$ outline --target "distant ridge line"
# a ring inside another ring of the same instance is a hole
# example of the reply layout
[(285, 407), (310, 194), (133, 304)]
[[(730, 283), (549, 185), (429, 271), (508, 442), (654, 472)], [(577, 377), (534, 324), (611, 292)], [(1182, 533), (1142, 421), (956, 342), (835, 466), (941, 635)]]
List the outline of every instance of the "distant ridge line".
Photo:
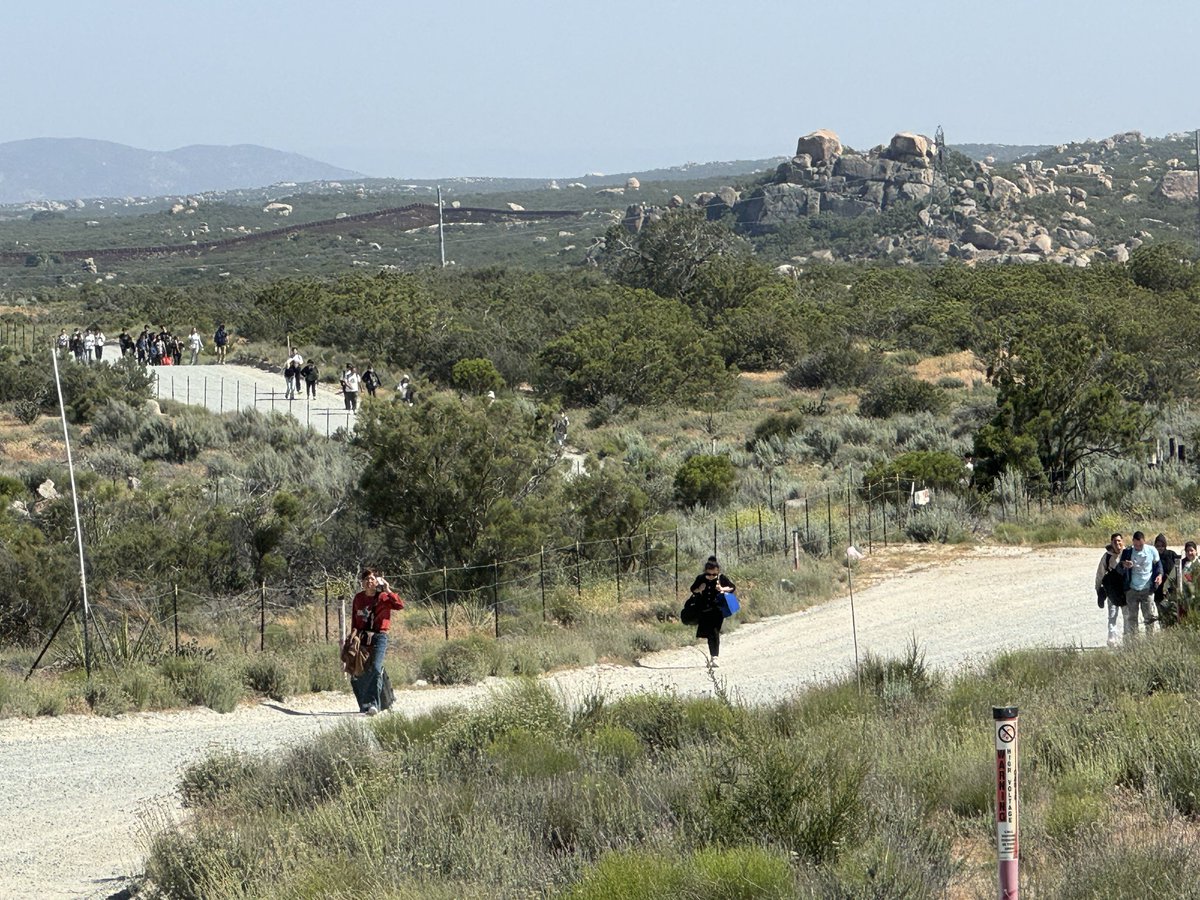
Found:
[[(19, 265), (32, 254), (54, 255), (69, 260), (97, 259), (114, 260), (130, 260), (182, 254), (197, 255), (213, 250), (221, 250), (260, 242), (289, 238), (296, 233), (356, 223), (392, 219), (412, 221), (398, 221), (406, 230), (438, 224), (437, 205), (425, 203), (415, 203), (405, 206), (299, 224), (217, 240), (185, 244), (96, 249), (0, 251), (0, 264)], [(548, 210), (520, 211), (473, 207), (443, 207), (443, 220), (449, 224), (460, 224), (475, 221), (494, 221), (500, 219), (530, 219), (575, 217), (581, 214), (579, 210)]]

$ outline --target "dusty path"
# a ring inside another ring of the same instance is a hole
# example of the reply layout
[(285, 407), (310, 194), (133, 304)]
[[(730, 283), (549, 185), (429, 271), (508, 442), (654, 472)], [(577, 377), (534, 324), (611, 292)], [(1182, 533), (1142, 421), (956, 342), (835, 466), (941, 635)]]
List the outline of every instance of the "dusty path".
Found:
[(149, 367), (156, 380), (153, 390), (155, 397), (204, 406), (215, 413), (254, 408), (262, 412), (281, 412), (291, 415), (320, 433), (328, 435), (340, 428), (353, 429), (355, 414), (346, 410), (343, 397), (332, 384), (318, 383), (316, 399), (307, 400), (303, 388), (295, 400), (286, 400), (283, 375), (250, 366), (230, 364), (202, 364), (195, 366), (190, 365)]
[[(183, 768), (217, 746), (263, 752), (304, 738), (347, 719), (349, 695), (323, 694), (277, 703), (263, 702), (223, 716), (206, 710), (129, 715), (112, 719), (78, 716), (0, 723), (0, 898), (107, 897), (141, 867), (139, 831), (148, 812), (160, 817), (178, 812), (175, 788)], [(855, 594), (859, 654), (898, 655), (915, 637), (933, 665), (945, 671), (986, 658), (1002, 648), (1103, 644), (1105, 615), (1095, 607), (1091, 586), (1098, 550), (984, 548), (946, 565), (922, 564)], [(769, 702), (854, 669), (850, 600), (843, 597), (818, 608), (741, 627), (724, 639), (719, 673), (730, 691), (747, 702)], [(635, 667), (601, 665), (544, 676), (569, 699), (600, 689), (610, 695), (669, 689), (683, 695), (702, 695), (712, 690), (698, 647), (653, 654)], [(472, 687), (401, 691), (396, 707), (409, 715), (451, 703), (469, 704), (487, 698), (495, 684)]]

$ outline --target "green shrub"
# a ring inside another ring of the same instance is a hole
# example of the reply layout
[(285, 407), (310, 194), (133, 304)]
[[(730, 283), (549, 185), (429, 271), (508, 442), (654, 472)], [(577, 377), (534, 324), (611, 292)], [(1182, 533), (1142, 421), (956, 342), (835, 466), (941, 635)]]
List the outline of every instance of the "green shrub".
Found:
[(479, 635), (472, 635), (463, 639), (456, 639), (440, 645), (422, 659), (419, 668), (420, 677), (432, 683), (441, 684), (473, 684), (498, 673), (504, 655), (495, 642)]
[(787, 371), (784, 381), (792, 389), (808, 389), (838, 387), (849, 388), (868, 383), (885, 369), (885, 361), (882, 354), (847, 344), (829, 347), (803, 357)]
[(658, 694), (640, 694), (634, 696), (622, 698), (603, 706), (598, 715), (598, 720), (606, 725), (621, 727), (633, 733), (652, 751), (681, 746), (684, 742), (686, 719), (683, 703), (676, 697)]
[(645, 749), (638, 735), (628, 728), (618, 725), (602, 725), (588, 736), (586, 743), (595, 754), (608, 765), (612, 766), (620, 775), (627, 772), (645, 756)]
[(447, 758), (480, 757), (499, 738), (512, 732), (521, 731), (527, 734), (554, 737), (566, 736), (567, 720), (564, 711), (547, 686), (531, 680), (523, 680), (496, 695), (487, 707), (465, 713), (448, 722), (435, 735), (436, 746)]
[(919, 543), (962, 543), (971, 539), (966, 528), (953, 511), (941, 508), (925, 507), (910, 516), (904, 527), (904, 532), (909, 539)]
[(289, 660), (275, 654), (258, 654), (250, 659), (244, 670), (243, 676), (246, 686), (257, 693), (265, 695), (275, 700), (281, 700), (286, 696), (295, 692), (295, 680), (289, 664)]
[(688, 458), (677, 471), (674, 480), (676, 497), (682, 505), (690, 507), (702, 504), (711, 506), (726, 502), (731, 495), (736, 478), (735, 466), (727, 456), (699, 454)]
[(714, 900), (783, 900), (796, 896), (795, 881), (787, 858), (778, 852), (755, 846), (727, 848), (706, 848), (696, 853), (692, 862), (703, 886), (697, 895)]
[(267, 765), (264, 761), (234, 750), (220, 749), (211, 752), (200, 761), (187, 767), (180, 780), (179, 787), (180, 795), (185, 809), (213, 805), (232, 792), (242, 792), (262, 782), (266, 775)]
[(907, 492), (908, 487), (915, 484), (917, 489), (928, 488), (938, 491), (953, 491), (960, 488), (966, 476), (963, 460), (954, 454), (943, 451), (913, 450), (902, 453), (885, 462), (878, 463), (867, 469), (862, 478), (861, 495), (877, 501), (885, 498), (894, 502), (898, 483), (903, 492)]
[(549, 778), (573, 771), (578, 767), (579, 761), (575, 754), (563, 746), (560, 740), (545, 734), (530, 732), (519, 727), (500, 735), (485, 748), (485, 756), (503, 778)]
[(699, 777), (701, 836), (717, 840), (729, 835), (754, 835), (811, 863), (833, 861), (861, 835), (866, 824), (863, 795), (867, 766), (848, 749), (837, 745), (803, 750), (765, 733), (739, 747), (738, 759), (715, 760)]
[(945, 411), (946, 399), (942, 389), (908, 375), (898, 375), (875, 381), (862, 395), (859, 405), (859, 413), (869, 418), (887, 418), (899, 414), (911, 414), (921, 412), (940, 413)]
[(753, 438), (746, 442), (746, 450), (752, 451), (755, 445), (775, 439), (779, 441), (784, 441), (800, 431), (804, 424), (804, 416), (800, 413), (792, 412), (790, 413), (773, 413), (755, 426)]
[(568, 896), (575, 900), (662, 900), (666, 898), (685, 898), (689, 896), (688, 887), (689, 879), (687, 871), (678, 861), (666, 859), (648, 852), (637, 850), (608, 853), (585, 871), (581, 881)]
[(464, 712), (461, 707), (442, 707), (412, 718), (399, 714), (377, 717), (372, 724), (375, 735), (381, 747), (386, 750), (401, 750), (411, 747), (422, 747), (430, 745), (436, 740), (435, 735), (441, 728)]
[(484, 358), (461, 359), (454, 365), (451, 375), (452, 384), (458, 388), (473, 394), (483, 394), (489, 391), (500, 391), (504, 386), (504, 380), (492, 360)]

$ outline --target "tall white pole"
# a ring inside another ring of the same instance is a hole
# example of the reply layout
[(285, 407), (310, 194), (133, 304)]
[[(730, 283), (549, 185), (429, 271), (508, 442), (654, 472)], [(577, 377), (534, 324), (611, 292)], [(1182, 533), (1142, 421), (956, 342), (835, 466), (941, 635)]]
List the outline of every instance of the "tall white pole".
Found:
[(438, 208), (439, 233), (440, 255), (441, 267), (446, 268), (445, 238), (443, 215), (443, 206), (442, 195), (440, 185), (437, 186)]
[(85, 668), (86, 673), (90, 678), (90, 644), (88, 624), (90, 616), (90, 610), (87, 591), (86, 572), (81, 524), (71, 447), (56, 353), (51, 349), (54, 374), (66, 449), (68, 469), (69, 473), (78, 549), (80, 581), (82, 596)]

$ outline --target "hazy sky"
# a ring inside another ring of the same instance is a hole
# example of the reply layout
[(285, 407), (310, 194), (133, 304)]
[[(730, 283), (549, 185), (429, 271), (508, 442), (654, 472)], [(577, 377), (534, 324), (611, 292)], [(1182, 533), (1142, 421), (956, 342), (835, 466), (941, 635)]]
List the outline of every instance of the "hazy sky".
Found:
[(1155, 137), (1200, 126), (1194, 83), (1200, 4), (1175, 0), (1061, 2), (1057, 0), (861, 2), (612, 0), (591, 3), (508, 0), (353, 2), (214, 0), (142, 2), (41, 0), (6, 7), (0, 39), (5, 64), (0, 96), (0, 142), (32, 137), (87, 137), (163, 151), (191, 144), (256, 144), (304, 154), (371, 175), (405, 177), (465, 175), (566, 176), (710, 161), (790, 155), (800, 134), (831, 127), (850, 146), (866, 149), (905, 129), (931, 134), (940, 123), (949, 142), (1057, 143), (1135, 129)]

